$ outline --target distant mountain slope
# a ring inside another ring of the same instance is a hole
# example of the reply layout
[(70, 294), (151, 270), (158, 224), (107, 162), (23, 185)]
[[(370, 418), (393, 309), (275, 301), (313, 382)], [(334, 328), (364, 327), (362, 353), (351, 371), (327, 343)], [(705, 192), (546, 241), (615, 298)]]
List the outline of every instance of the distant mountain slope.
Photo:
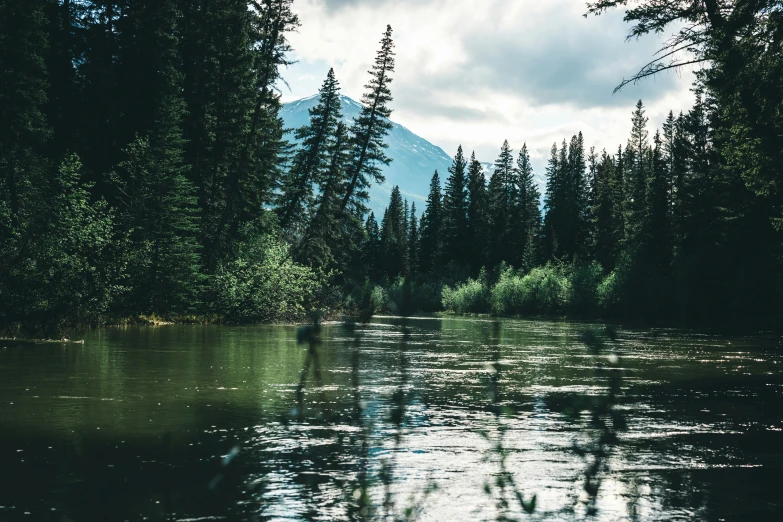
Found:
[[(441, 148), (418, 136), (403, 126), (393, 122), (393, 126), (385, 141), (389, 146), (385, 153), (394, 161), (382, 169), (387, 181), (382, 185), (373, 185), (370, 190), (370, 206), (380, 221), (383, 210), (387, 205), (391, 190), (394, 185), (399, 185), (402, 193), (411, 202), (415, 201), (419, 213), (423, 212), (432, 174), (437, 169), (444, 184), (452, 158)], [(318, 95), (284, 104), (280, 114), (284, 121), (286, 128), (295, 129), (310, 123), (308, 110), (317, 104)], [(344, 120), (349, 123), (360, 113), (361, 104), (346, 96), (341, 96)], [(492, 164), (483, 163), (488, 177)], [(543, 178), (537, 175), (537, 181), (542, 182)]]

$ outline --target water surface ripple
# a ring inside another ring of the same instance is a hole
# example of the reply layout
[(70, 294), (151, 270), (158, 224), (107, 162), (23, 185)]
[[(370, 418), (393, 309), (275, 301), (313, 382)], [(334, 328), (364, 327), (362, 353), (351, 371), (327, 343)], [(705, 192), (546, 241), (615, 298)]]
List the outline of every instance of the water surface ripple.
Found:
[[(615, 339), (599, 334), (600, 350), (585, 344), (584, 330), (600, 330), (597, 325), (560, 321), (377, 318), (371, 324), (352, 328), (336, 324), (323, 326), (319, 345), (297, 344), (294, 326), (107, 328), (88, 333), (84, 344), (36, 344), (0, 341), (0, 522), (22, 520), (393, 520), (410, 508), (423, 520), (494, 520), (500, 513), (514, 520), (779, 520), (783, 518), (783, 354), (778, 337), (763, 335), (731, 338), (670, 329), (618, 330)], [(602, 433), (592, 415), (609, 420), (607, 429), (618, 430), (619, 443), (606, 445), (596, 474), (597, 494), (591, 499), (585, 476)], [(502, 477), (511, 477), (524, 499), (537, 498), (534, 513), (527, 514)], [(607, 410), (598, 410), (610, 391), (610, 375), (619, 375), (620, 392)]]

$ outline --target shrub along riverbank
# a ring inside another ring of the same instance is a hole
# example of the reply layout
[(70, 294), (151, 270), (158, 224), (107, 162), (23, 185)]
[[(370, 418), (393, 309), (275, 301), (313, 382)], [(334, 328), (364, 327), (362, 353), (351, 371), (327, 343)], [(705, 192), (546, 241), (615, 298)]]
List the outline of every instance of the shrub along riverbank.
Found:
[[(728, 295), (722, 322), (717, 322), (707, 318), (699, 318), (688, 305), (688, 296), (670, 280), (658, 278), (641, 270), (631, 262), (630, 256), (623, 256), (617, 268), (606, 274), (599, 264), (576, 265), (563, 263), (551, 263), (526, 271), (503, 265), (496, 269), (495, 276), (482, 269), (478, 277), (455, 281), (420, 278), (413, 280), (399, 278), (393, 282), (370, 286), (369, 292), (372, 309), (377, 313), (405, 314), (446, 312), (464, 315), (473, 314), (487, 314), (497, 316), (533, 316), (568, 317), (576, 319), (603, 319), (634, 323), (638, 322), (738, 329), (776, 329), (780, 326), (774, 307), (770, 307), (770, 314), (749, 316), (740, 312), (737, 300)], [(359, 300), (355, 296), (349, 296), (347, 300), (349, 306)]]

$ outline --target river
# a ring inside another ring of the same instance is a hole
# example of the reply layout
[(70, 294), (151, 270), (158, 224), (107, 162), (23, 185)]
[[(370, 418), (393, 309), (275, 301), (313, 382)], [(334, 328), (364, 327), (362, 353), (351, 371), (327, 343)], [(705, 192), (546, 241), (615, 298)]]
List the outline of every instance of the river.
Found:
[(726, 337), (674, 329), (606, 329), (589, 323), (468, 318), (377, 318), (365, 326), (324, 325), (312, 344), (294, 326), (176, 326), (108, 328), (87, 332), (84, 343), (40, 344), (0, 341), (0, 521), (227, 520), (386, 520), (412, 518), (449, 521), (488, 520), (682, 520), (738, 521), (783, 519), (783, 349), (779, 336)]

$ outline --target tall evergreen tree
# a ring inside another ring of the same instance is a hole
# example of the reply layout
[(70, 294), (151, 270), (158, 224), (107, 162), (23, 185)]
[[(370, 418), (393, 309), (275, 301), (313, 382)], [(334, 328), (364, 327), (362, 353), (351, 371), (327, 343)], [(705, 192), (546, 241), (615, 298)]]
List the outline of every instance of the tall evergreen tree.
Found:
[(186, 142), (184, 160), (190, 167), (189, 178), (197, 189), (200, 214), (202, 243), (209, 248), (209, 263), (213, 266), (218, 258), (224, 256), (225, 250), (211, 247), (223, 242), (217, 235), (220, 219), (230, 219), (223, 215), (227, 204), (228, 190), (235, 190), (234, 180), (243, 176), (237, 172), (243, 162), (251, 162), (246, 158), (252, 122), (257, 117), (257, 73), (254, 69), (255, 54), (251, 40), (251, 13), (246, 2), (239, 0), (201, 0), (197, 2), (184, 2), (182, 24), (183, 97), (188, 109), (183, 122), (183, 131)]
[(632, 128), (626, 152), (626, 158), (625, 167), (626, 171), (625, 182), (626, 192), (625, 196), (626, 206), (626, 239), (631, 246), (638, 243), (644, 219), (645, 198), (647, 183), (650, 167), (650, 150), (647, 127), (648, 119), (645, 115), (643, 103), (640, 99), (632, 116)]
[(407, 202), (404, 202), (398, 186), (395, 186), (391, 193), (389, 205), (385, 212), (381, 228), (381, 252), (384, 267), (383, 274), (393, 278), (407, 273), (407, 249), (408, 245), (407, 222)]
[(607, 271), (613, 270), (619, 254), (622, 237), (622, 230), (619, 222), (622, 212), (622, 200), (620, 199), (622, 192), (615, 187), (617, 180), (617, 168), (615, 160), (604, 150), (596, 165), (593, 181), (593, 204), (591, 208), (592, 250), (595, 260)]
[(46, 57), (46, 66), (48, 77), (47, 103), (45, 109), (49, 125), (52, 129), (52, 139), (49, 148), (54, 156), (61, 157), (77, 149), (77, 138), (79, 130), (78, 99), (76, 70), (74, 66), (77, 55), (75, 17), (77, 10), (72, 0), (46, 1), (45, 13), (47, 21), (48, 43), (48, 51)]
[(656, 132), (653, 139), (652, 162), (650, 174), (646, 189), (645, 216), (643, 231), (643, 240), (646, 245), (645, 254), (653, 259), (653, 263), (658, 273), (662, 275), (667, 274), (671, 263), (671, 232), (669, 224), (669, 209), (670, 205), (668, 185), (668, 177), (666, 159), (664, 155), (664, 146), (659, 132)]
[(297, 259), (317, 267), (325, 267), (342, 264), (350, 249), (351, 229), (356, 228), (357, 224), (354, 219), (355, 214), (345, 214), (340, 211), (342, 189), (348, 181), (346, 170), (351, 160), (351, 144), (347, 126), (341, 121), (337, 126), (334, 138), (329, 144), (329, 165), (321, 177), (318, 192), (313, 206), (315, 210), (299, 243), (295, 247)]
[(362, 98), (362, 109), (360, 115), (355, 119), (351, 129), (353, 150), (353, 156), (348, 173), (348, 181), (345, 187), (340, 209), (344, 212), (351, 204), (356, 211), (364, 212), (367, 195), (366, 190), (372, 182), (382, 183), (384, 179), (378, 164), (387, 165), (392, 161), (385, 155), (384, 150), (387, 146), (383, 140), (392, 126), (389, 120), (392, 111), (387, 105), (393, 100), (389, 86), (392, 81), (391, 75), (394, 71), (395, 57), (391, 26), (388, 25), (381, 41), (381, 48), (378, 52), (371, 70), (369, 83), (365, 86), (366, 91)]
[(415, 202), (412, 202), (410, 210), (410, 216), (408, 222), (408, 273), (411, 275), (416, 275), (419, 271), (419, 266), (420, 236)]
[(467, 162), (463, 154), (463, 149), (460, 145), (449, 169), (449, 175), (446, 181), (443, 203), (443, 263), (454, 262), (461, 265), (468, 263), (467, 254), (468, 239), (467, 218), (468, 197), (466, 173)]
[(321, 182), (321, 178), (329, 165), (329, 143), (333, 138), (341, 118), (341, 106), (339, 88), (333, 69), (330, 69), (326, 79), (320, 89), (318, 105), (309, 110), (310, 123), (296, 131), (296, 138), (301, 144), (293, 160), (291, 168), (283, 180), (277, 207), (281, 227), (285, 230), (290, 229), (298, 229), (305, 224), (306, 217), (313, 204), (313, 186)]
[(546, 170), (547, 182), (546, 188), (545, 203), (544, 229), (543, 233), (544, 239), (544, 255), (546, 259), (558, 258), (560, 254), (560, 236), (563, 226), (564, 203), (563, 198), (563, 187), (565, 182), (561, 165), (562, 154), (560, 154), (556, 143), (552, 145)]
[(187, 176), (188, 166), (183, 163), (184, 142), (181, 129), (185, 108), (181, 95), (181, 75), (175, 66), (179, 60), (177, 41), (173, 27), (179, 13), (175, 0), (163, 0), (149, 5), (144, 21), (149, 25), (146, 29), (152, 38), (149, 43), (156, 57), (155, 69), (159, 71), (159, 101), (154, 125), (148, 137), (138, 139), (126, 149), (127, 158), (120, 166), (120, 184), (125, 197), (122, 224), (128, 232), (132, 245), (131, 249), (129, 283), (131, 287), (129, 302), (134, 310), (149, 313), (154, 312), (163, 313), (185, 311), (198, 300), (201, 280), (199, 247), (196, 239), (198, 232), (195, 194)]
[(422, 272), (430, 272), (436, 270), (441, 266), (443, 242), (443, 220), (442, 197), (440, 179), (436, 170), (431, 180), (425, 211), (421, 220), (421, 232), (420, 265)]
[(521, 235), (520, 242), (523, 248), (522, 259), (522, 267), (527, 270), (533, 268), (538, 262), (538, 245), (541, 225), (540, 194), (535, 179), (526, 144), (522, 146), (517, 161), (517, 172), (519, 187), (519, 198), (517, 204), (518, 227), (511, 233)]
[(363, 264), (366, 272), (371, 279), (376, 279), (380, 276), (380, 271), (378, 267), (380, 262), (381, 242), (380, 229), (376, 220), (373, 212), (371, 212), (365, 224), (366, 239), (362, 248)]
[(580, 132), (572, 138), (569, 148), (569, 223), (571, 234), (571, 242), (568, 255), (573, 259), (583, 263), (586, 259), (587, 247), (589, 234), (587, 226), (589, 195), (586, 161), (583, 134)]
[(486, 264), (487, 260), (488, 232), (489, 234), (487, 191), (486, 182), (482, 166), (475, 156), (475, 151), (471, 156), (468, 173), (468, 199), (467, 218), (468, 236), (471, 246), (469, 253), (469, 260), (473, 274), (478, 274), (479, 270)]
[(244, 225), (258, 220), (260, 208), (269, 203), (276, 183), (280, 178), (285, 164), (284, 157), (288, 150), (284, 136), (282, 120), (279, 116), (280, 98), (274, 87), (280, 76), (280, 68), (289, 64), (287, 54), (291, 49), (287, 38), (289, 33), (299, 27), (298, 17), (292, 12), (292, 0), (264, 0), (249, 4), (249, 39), (252, 58), (252, 90), (255, 100), (237, 156), (236, 167), (229, 170), (219, 186), (220, 202), (214, 223), (209, 232), (209, 267), (213, 268), (219, 259), (231, 254), (237, 241), (241, 240), (240, 233)]
[(487, 192), (488, 200), (488, 210), (490, 229), (489, 262), (493, 266), (503, 261), (514, 263), (518, 261), (514, 256), (515, 241), (512, 217), (517, 198), (517, 182), (513, 154), (507, 140), (505, 140), (501, 148), (501, 152), (495, 162), (493, 173), (490, 179)]
[[(0, 4), (0, 10), (3, 14), (0, 24), (0, 104), (0, 220), (0, 240), (3, 244), (0, 251), (6, 250), (18, 238), (30, 211), (25, 203), (32, 201), (31, 190), (47, 169), (45, 151), (50, 135), (50, 129), (43, 111), (47, 98), (47, 75), (44, 58), (47, 47), (43, 0), (22, 1), (18, 0), (3, 0)], [(7, 268), (9, 260), (5, 257), (3, 264)]]

